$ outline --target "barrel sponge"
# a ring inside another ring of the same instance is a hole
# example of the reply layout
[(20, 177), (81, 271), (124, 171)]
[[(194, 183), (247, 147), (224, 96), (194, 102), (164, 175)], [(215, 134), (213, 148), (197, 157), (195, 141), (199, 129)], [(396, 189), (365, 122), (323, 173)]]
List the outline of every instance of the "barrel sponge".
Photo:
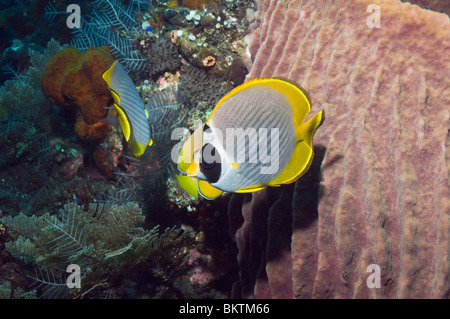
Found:
[[(311, 113), (324, 109), (327, 115), (324, 125), (314, 137), (315, 156), (309, 172), (294, 184), (253, 194), (251, 199), (233, 196), (228, 213), (230, 224), (240, 219), (241, 227), (233, 227), (239, 249), (238, 260), (241, 279), (234, 287), (232, 298), (402, 298), (448, 298), (450, 290), (450, 165), (450, 137), (449, 132), (450, 100), (449, 53), (449, 46), (450, 16), (394, 0), (323, 1), (303, 0), (280, 1), (256, 0), (257, 11), (251, 30), (249, 48), (254, 62), (246, 80), (261, 77), (284, 77), (303, 86), (311, 96)], [(381, 28), (370, 28), (366, 23), (371, 14), (374, 1), (381, 7)], [(373, 280), (377, 276), (380, 285), (373, 290)]]

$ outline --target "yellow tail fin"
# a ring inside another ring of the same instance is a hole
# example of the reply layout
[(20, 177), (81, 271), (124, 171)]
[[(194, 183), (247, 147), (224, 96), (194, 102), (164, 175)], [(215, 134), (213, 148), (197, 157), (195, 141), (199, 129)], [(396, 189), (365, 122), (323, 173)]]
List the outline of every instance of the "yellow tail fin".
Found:
[(297, 126), (296, 131), (296, 137), (297, 143), (301, 141), (304, 141), (308, 146), (312, 147), (312, 140), (316, 129), (320, 126), (324, 119), (324, 111), (320, 111), (304, 124)]
[(297, 127), (296, 132), (297, 143), (291, 158), (286, 166), (281, 173), (272, 180), (268, 185), (271, 186), (278, 186), (282, 184), (287, 184), (292, 183), (299, 179), (310, 167), (314, 154), (312, 147), (312, 142), (315, 131), (320, 125), (324, 118), (322, 110), (304, 124)]

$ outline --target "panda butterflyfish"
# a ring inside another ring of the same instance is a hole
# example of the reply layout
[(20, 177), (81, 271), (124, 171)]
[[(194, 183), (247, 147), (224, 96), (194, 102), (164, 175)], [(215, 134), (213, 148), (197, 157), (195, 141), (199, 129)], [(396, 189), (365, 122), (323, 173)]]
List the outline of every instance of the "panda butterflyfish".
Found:
[(312, 145), (314, 133), (325, 117), (322, 110), (304, 123), (306, 117), (310, 110), (310, 101), (305, 89), (289, 81), (277, 78), (256, 78), (237, 87), (219, 100), (207, 121), (192, 134), (184, 143), (180, 151), (177, 162), (179, 170), (186, 175), (177, 176), (178, 183), (185, 191), (196, 198), (199, 194), (208, 199), (214, 199), (224, 192), (248, 193), (260, 190), (267, 186), (278, 186), (295, 182), (307, 171), (311, 164), (314, 154)]
[(131, 150), (134, 156), (141, 156), (144, 152), (147, 146), (152, 145), (152, 140), (150, 137), (150, 129), (145, 112), (143, 103), (132, 80), (119, 62), (115, 61), (108, 70), (103, 73), (102, 77), (111, 93), (114, 100), (114, 104), (123, 133), (127, 141), (130, 145)]

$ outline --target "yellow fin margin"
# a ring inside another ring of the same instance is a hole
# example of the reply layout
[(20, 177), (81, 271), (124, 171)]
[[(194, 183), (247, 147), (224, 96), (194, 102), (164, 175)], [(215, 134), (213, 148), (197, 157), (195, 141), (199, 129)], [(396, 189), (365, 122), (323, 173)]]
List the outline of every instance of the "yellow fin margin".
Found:
[(288, 80), (280, 78), (256, 78), (246, 82), (235, 88), (219, 100), (206, 123), (209, 123), (210, 119), (212, 118), (215, 111), (221, 104), (231, 97), (247, 89), (260, 85), (265, 85), (279, 90), (288, 98), (293, 110), (293, 116), (295, 125), (301, 125), (305, 119), (310, 110), (310, 100), (308, 95), (302, 87)]
[(130, 140), (131, 134), (131, 128), (130, 123), (125, 113), (120, 106), (121, 105), (114, 104), (118, 117), (120, 125), (121, 125), (123, 132), (124, 135), (127, 142)]
[(111, 77), (115, 67), (117, 65), (118, 61), (114, 61), (112, 65), (102, 74), (102, 77), (111, 93), (113, 97), (116, 104), (120, 105), (120, 98), (118, 94), (111, 88)]
[(120, 97), (111, 87), (111, 77), (114, 69), (119, 61), (114, 61), (114, 63), (101, 75), (113, 97), (114, 101), (114, 105), (118, 116), (119, 122), (122, 128), (127, 143), (130, 139), (131, 135), (131, 128), (130, 123), (126, 115), (125, 111), (121, 108), (120, 103)]
[(148, 144), (145, 145), (138, 142), (133, 138), (131, 141), (130, 145), (133, 155), (138, 157), (144, 154), (145, 151), (148, 145)]
[(268, 185), (271, 186), (278, 186), (282, 184), (288, 184), (296, 181), (308, 170), (312, 162), (314, 154), (312, 147), (312, 141), (315, 131), (323, 121), (323, 111), (320, 111), (298, 129), (299, 142), (295, 146), (291, 159), (281, 173), (272, 180)]
[(234, 192), (239, 193), (250, 193), (258, 191), (263, 189), (265, 187), (263, 186), (257, 185), (259, 186), (253, 186), (240, 189), (239, 189)]
[(182, 189), (192, 196), (197, 199), (199, 194), (205, 198), (209, 200), (215, 199), (224, 192), (212, 186), (206, 181), (200, 180), (194, 177), (187, 176), (181, 175), (177, 175), (176, 178), (179, 185)]
[(198, 180), (198, 190), (201, 195), (205, 198), (209, 200), (215, 199), (223, 193), (224, 192), (210, 185), (209, 182), (201, 180)]
[(197, 199), (198, 197), (198, 179), (193, 177), (181, 175), (177, 175), (176, 178), (179, 185), (182, 189), (192, 196)]

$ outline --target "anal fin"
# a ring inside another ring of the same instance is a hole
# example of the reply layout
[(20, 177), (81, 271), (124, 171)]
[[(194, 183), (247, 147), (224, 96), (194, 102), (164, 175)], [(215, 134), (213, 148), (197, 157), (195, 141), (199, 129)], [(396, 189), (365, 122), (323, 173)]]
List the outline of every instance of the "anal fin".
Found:
[(207, 199), (211, 200), (216, 198), (222, 194), (224, 192), (223, 191), (214, 187), (210, 185), (207, 181), (199, 180), (198, 183), (198, 190), (201, 195)]
[(181, 175), (177, 175), (176, 177), (177, 181), (181, 188), (189, 194), (197, 199), (198, 197), (198, 179), (193, 177)]

